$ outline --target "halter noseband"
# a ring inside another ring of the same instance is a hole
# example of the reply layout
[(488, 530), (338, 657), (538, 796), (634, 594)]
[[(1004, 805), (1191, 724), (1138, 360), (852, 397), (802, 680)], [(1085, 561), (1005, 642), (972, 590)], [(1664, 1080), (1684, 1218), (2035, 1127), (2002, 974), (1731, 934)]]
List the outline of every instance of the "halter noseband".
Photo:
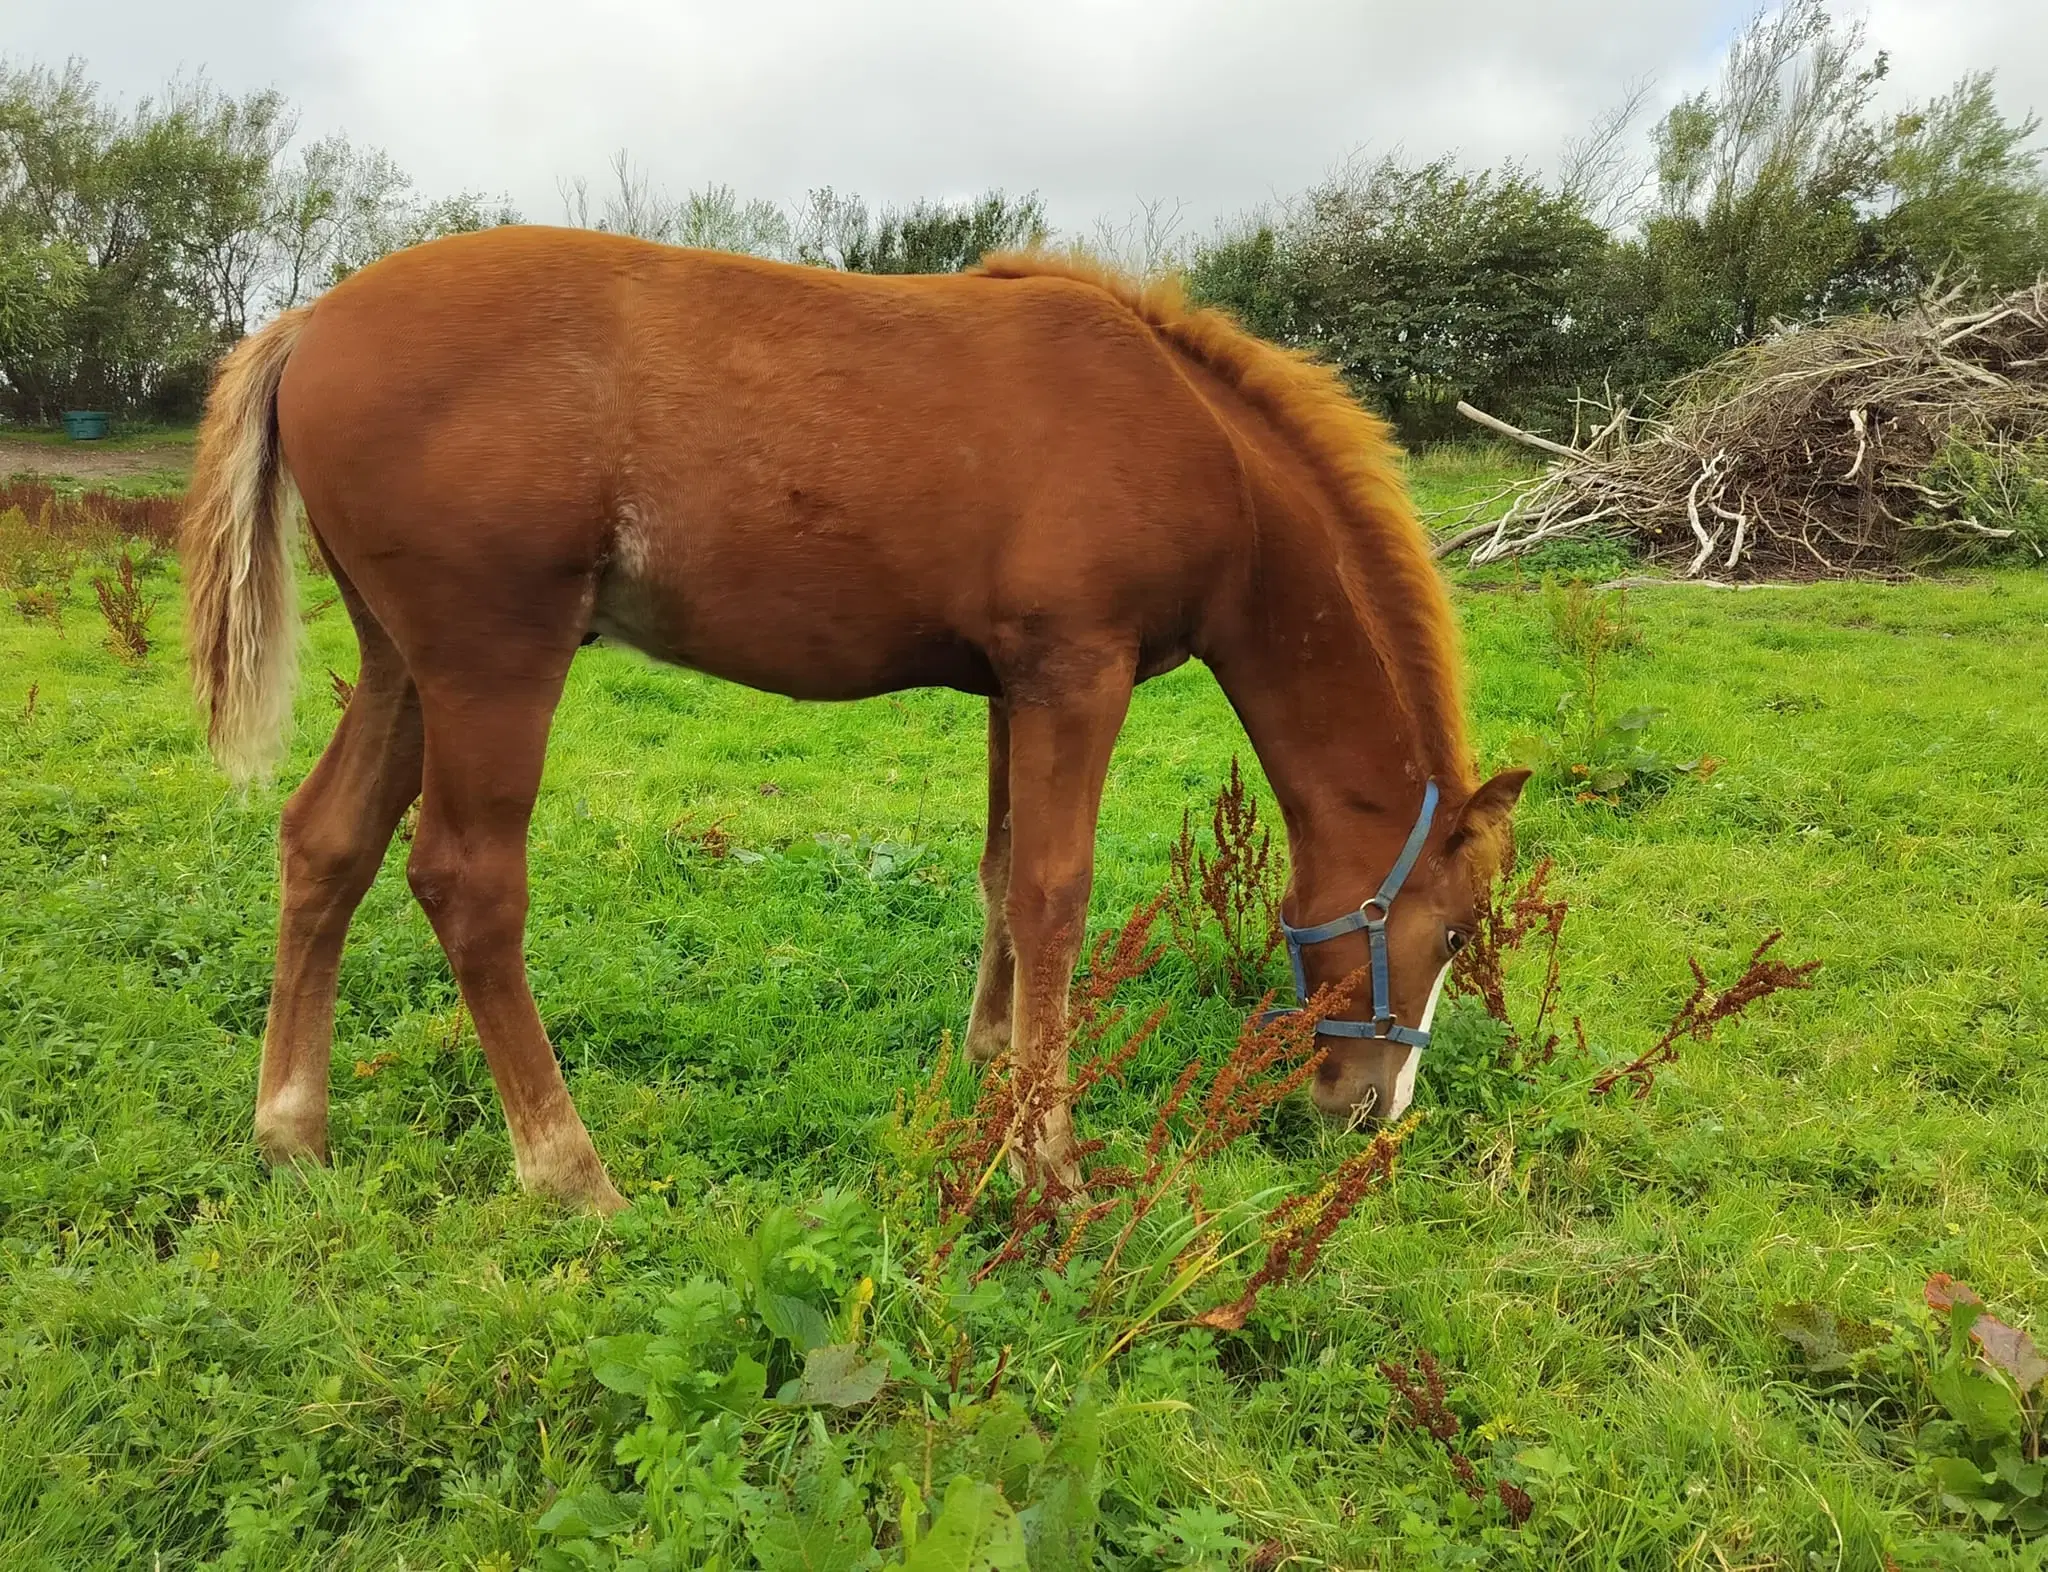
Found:
[[(1319, 1035), (1359, 1039), (1380, 1039), (1408, 1045), (1420, 1051), (1431, 1038), (1427, 1017), (1420, 1030), (1396, 1024), (1391, 1007), (1386, 927), (1392, 904), (1419, 857), (1431, 827), (1439, 799), (1439, 788), (1434, 780), (1428, 781), (1419, 815), (1396, 862), (1377, 892), (1353, 912), (1319, 925), (1297, 929), (1280, 920), (1299, 999), (1305, 1004), (1309, 997), (1302, 956), (1304, 946), (1325, 942), (1362, 929), (1369, 939), (1374, 1018), (1368, 1021), (1322, 1020), (1315, 1027)], [(1298, 1009), (1267, 1011), (1261, 1021), (1299, 1013)]]

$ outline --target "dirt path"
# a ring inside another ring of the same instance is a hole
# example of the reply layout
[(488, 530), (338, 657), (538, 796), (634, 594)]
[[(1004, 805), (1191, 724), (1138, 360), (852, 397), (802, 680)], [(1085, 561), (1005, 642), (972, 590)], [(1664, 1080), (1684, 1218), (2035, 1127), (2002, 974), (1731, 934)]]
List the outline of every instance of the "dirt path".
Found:
[(169, 473), (184, 474), (190, 470), (192, 451), (190, 443), (171, 441), (116, 446), (93, 443), (56, 444), (20, 437), (0, 436), (0, 476), (24, 473), (66, 477), (91, 482)]

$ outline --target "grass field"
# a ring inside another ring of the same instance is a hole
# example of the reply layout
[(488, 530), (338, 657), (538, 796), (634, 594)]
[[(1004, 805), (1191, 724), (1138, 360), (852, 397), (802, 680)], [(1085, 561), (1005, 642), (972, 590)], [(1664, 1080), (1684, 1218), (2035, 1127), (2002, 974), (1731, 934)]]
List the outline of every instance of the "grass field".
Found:
[[(245, 1140), (269, 973), (278, 805), (333, 726), (328, 669), (354, 673), (353, 641), (337, 608), (315, 617), (285, 782), (238, 802), (202, 755), (175, 646), (174, 562), (152, 569), (158, 647), (133, 667), (108, 654), (83, 575), (61, 631), (0, 614), (0, 1568), (1021, 1567), (1159, 1566), (1873, 1568), (2043, 1566), (2041, 1547), (1943, 1506), (1914, 1445), (1934, 1408), (1894, 1364), (1823, 1391), (1773, 1323), (1783, 1305), (1811, 1300), (1915, 1338), (1929, 1273), (1965, 1278), (2010, 1322), (2048, 1328), (2048, 684), (2048, 576), (1633, 596), (1642, 642), (1612, 666), (1608, 703), (1665, 707), (1656, 736), (1721, 768), (1617, 810), (1536, 785), (1520, 816), (1523, 864), (1548, 855), (1570, 900), (1562, 984), (1593, 1048), (1511, 1074), (1477, 1005), (1450, 1010), (1395, 1180), (1367, 1196), (1305, 1282), (1270, 1291), (1242, 1333), (1174, 1325), (1242, 1280), (1231, 1266), (1188, 1305), (1081, 1314), (1085, 1289), (1020, 1263), (980, 1293), (915, 1261), (929, 1210), (888, 1116), (966, 1017), (978, 934), (982, 710), (946, 693), (821, 708), (761, 696), (599, 646), (578, 656), (535, 823), (531, 963), (540, 1003), (588, 1122), (633, 1208), (608, 1225), (520, 1198), (489, 1080), (394, 852), (357, 921), (342, 979), (331, 1171), (266, 1177)], [(1245, 743), (1211, 678), (1189, 667), (1142, 689), (1111, 769), (1094, 915), (1106, 927), (1160, 886), (1184, 805), (1204, 805)], [(1552, 732), (1571, 674), (1538, 595), (1499, 574), (1461, 591), (1478, 741), (1490, 766), (1523, 734)], [(1688, 954), (1722, 980), (1773, 927), (1790, 957), (1825, 963), (1812, 992), (1782, 995), (1661, 1071), (1648, 1098), (1591, 1096), (1592, 1071), (1647, 1047), (1689, 989)], [(1227, 1046), (1240, 1014), (1172, 955), (1135, 988), (1176, 1002), (1166, 1027), (1083, 1123), (1128, 1146), (1187, 1057)], [(764, 1308), (796, 1297), (892, 1369), (880, 1398), (849, 1408), (763, 1404), (804, 1346)], [(1289, 1110), (1202, 1177), (1218, 1206), (1308, 1184), (1360, 1143)], [(1534, 1498), (1526, 1524), (1466, 1498), (1445, 1449), (1401, 1422), (1381, 1361), (1440, 1360), (1468, 1455)], [(1419, 479), (1436, 507), (1489, 490), (1487, 463), (1439, 459)], [(1059, 1540), (1061, 1502), (1095, 1548)]]

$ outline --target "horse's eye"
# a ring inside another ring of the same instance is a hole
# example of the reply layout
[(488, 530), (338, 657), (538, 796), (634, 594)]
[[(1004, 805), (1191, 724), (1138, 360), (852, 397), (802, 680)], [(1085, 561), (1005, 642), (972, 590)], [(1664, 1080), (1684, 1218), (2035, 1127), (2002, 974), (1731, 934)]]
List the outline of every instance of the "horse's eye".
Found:
[(1454, 928), (1447, 931), (1446, 941), (1449, 952), (1454, 956), (1463, 949), (1468, 941), (1468, 935)]

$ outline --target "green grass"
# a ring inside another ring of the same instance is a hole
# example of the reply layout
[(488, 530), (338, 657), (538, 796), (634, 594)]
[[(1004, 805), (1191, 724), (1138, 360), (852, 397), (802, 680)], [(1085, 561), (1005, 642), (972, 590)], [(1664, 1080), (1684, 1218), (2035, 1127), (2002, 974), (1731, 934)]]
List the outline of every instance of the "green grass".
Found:
[[(850, 1188), (892, 1218), (883, 1118), (966, 1015), (978, 930), (982, 710), (946, 693), (823, 708), (758, 695), (599, 646), (578, 657), (535, 822), (531, 960), (537, 994), (588, 1122), (635, 1208), (617, 1225), (560, 1215), (515, 1194), (506, 1139), (475, 1043), (452, 1032), (453, 986), (393, 858), (358, 919), (343, 972), (329, 1172), (267, 1178), (246, 1143), (275, 912), (274, 829), (284, 786), (236, 801), (201, 754), (159, 579), (161, 647), (137, 670), (106, 654), (83, 581), (62, 631), (0, 619), (0, 1567), (529, 1567), (556, 1491), (628, 1482), (611, 1449), (640, 1416), (592, 1375), (589, 1339), (656, 1330), (655, 1308), (691, 1276), (736, 1281), (744, 1236), (775, 1206)], [(1725, 979), (1768, 929), (1825, 971), (1663, 1071), (1649, 1099), (1593, 1101), (1568, 1059), (1524, 1083), (1493, 1069), (1484, 1021), (1454, 1010), (1424, 1080), (1425, 1119), (1390, 1188), (1367, 1198), (1306, 1284), (1271, 1292), (1245, 1333), (1159, 1332), (1104, 1366), (1103, 1565), (1232, 1565), (1228, 1541), (1276, 1541), (1306, 1566), (1816, 1567), (2040, 1566), (2002, 1532), (1973, 1538), (1894, 1448), (1897, 1424), (1821, 1400), (1795, 1378), (1772, 1311), (1811, 1298), (1872, 1320), (1906, 1318), (1932, 1270), (1964, 1277), (2010, 1320), (2048, 1326), (2048, 825), (2048, 578), (2036, 572), (1943, 583), (1636, 595), (1644, 646), (1614, 663), (1611, 701), (1665, 706), (1664, 744), (1725, 763), (1624, 813), (1534, 788), (1520, 818), (1524, 857), (1553, 856), (1570, 900), (1564, 987), (1603, 1062), (1645, 1047), (1685, 994), (1689, 953)], [(1143, 689), (1115, 759), (1102, 821), (1095, 919), (1106, 925), (1159, 886), (1183, 805), (1205, 802), (1245, 743), (1211, 678), (1189, 667)], [(1463, 594), (1478, 741), (1489, 763), (1553, 718), (1570, 678), (1534, 594)], [(1393, 1423), (1378, 1365), (1430, 1348), (1445, 1365), (1471, 1453), (1552, 1465), (1526, 1528), (1468, 1521), (1442, 1454)], [(965, 1308), (977, 1385), (1010, 1343), (1007, 1383), (1049, 1430), (1074, 1392), (1089, 1325), (1018, 1267), (999, 1301)], [(1184, 1058), (1227, 1042), (1237, 1016), (1170, 960), (1145, 984), (1179, 1007), (1090, 1128), (1138, 1134)], [(1355, 1142), (1290, 1115), (1204, 1178), (1213, 1199), (1309, 1182)], [(335, 718), (324, 668), (355, 668), (344, 618), (314, 620), (287, 783), (309, 768)], [(834, 1414), (880, 1517), (893, 1517), (888, 1423)], [(759, 1487), (789, 1465), (804, 1432), (771, 1416), (725, 1454)], [(821, 833), (925, 846), (883, 877)], [(755, 860), (706, 858), (674, 825), (718, 822)], [(1448, 459), (1420, 479), (1426, 500), (1487, 483)], [(1230, 1514), (1217, 1552), (1200, 1551), (1203, 1508)], [(884, 1329), (912, 1323), (884, 1280)]]
[(132, 475), (108, 476), (59, 486), (64, 491), (103, 491), (124, 497), (167, 496), (182, 496), (190, 483), (190, 471), (189, 464), (183, 467), (158, 469)]
[[(1499, 495), (1511, 481), (1535, 475), (1540, 469), (1534, 454), (1507, 442), (1448, 444), (1423, 450), (1412, 457), (1408, 466), (1414, 505), (1438, 532), (1448, 528), (1451, 520)], [(1475, 510), (1469, 522), (1477, 522), (1481, 514)]]

